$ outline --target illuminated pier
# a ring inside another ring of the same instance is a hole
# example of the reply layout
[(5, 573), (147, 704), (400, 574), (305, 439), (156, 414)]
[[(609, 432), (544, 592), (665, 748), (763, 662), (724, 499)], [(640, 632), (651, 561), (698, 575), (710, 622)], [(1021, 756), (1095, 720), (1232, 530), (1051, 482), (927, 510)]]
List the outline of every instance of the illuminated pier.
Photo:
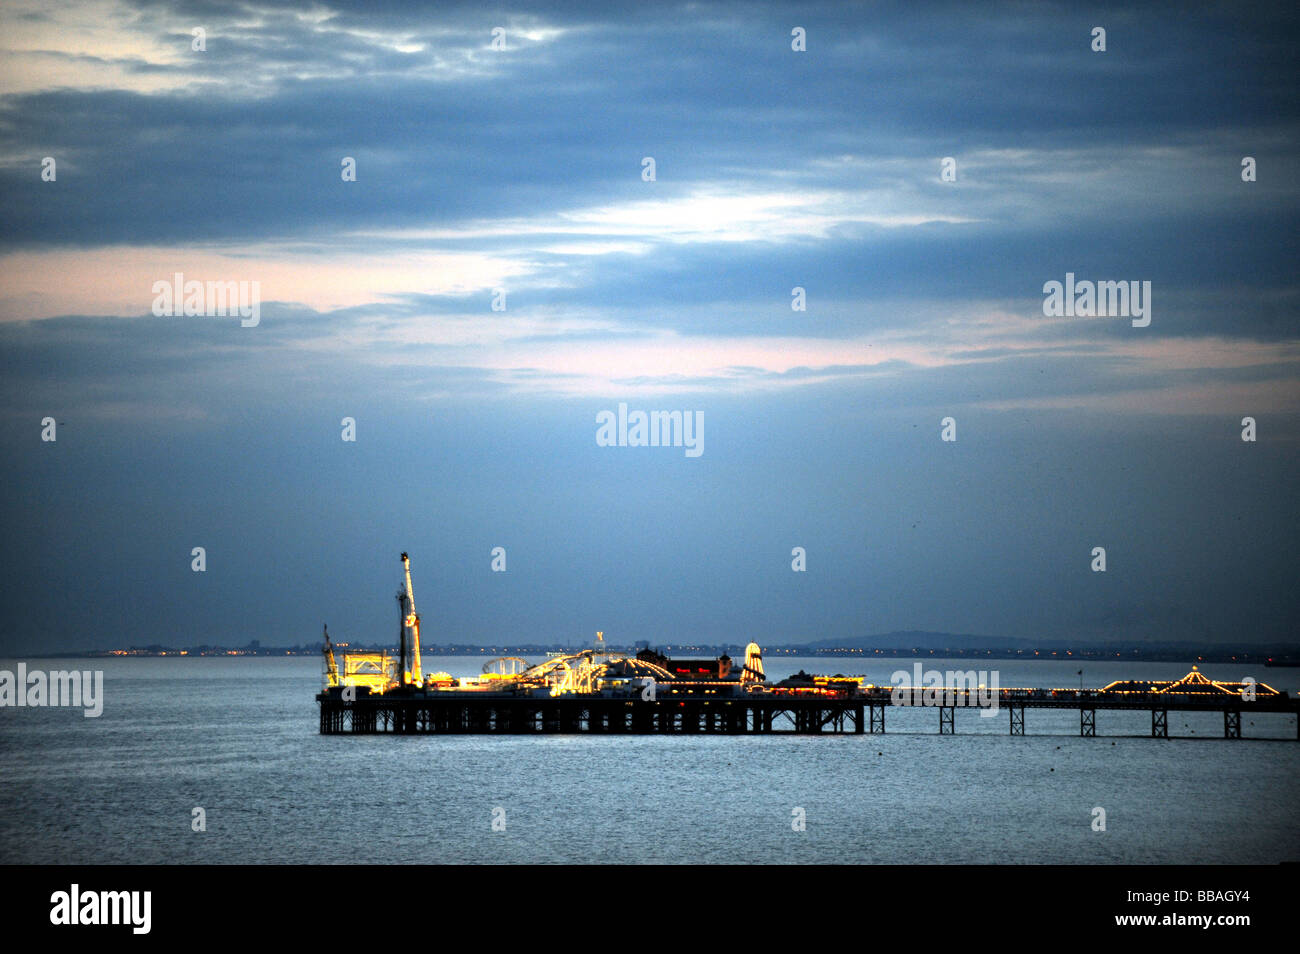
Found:
[[(1300, 702), (1265, 685), (1214, 683), (1195, 670), (1182, 679), (1169, 683), (1115, 683), (1103, 689), (967, 689), (875, 687), (840, 678), (813, 677), (810, 685), (704, 678), (676, 678), (656, 664), (617, 659), (584, 669), (566, 657), (512, 673), (494, 672), (488, 681), (438, 688), (397, 687), (382, 693), (363, 687), (331, 686), (318, 695), (321, 734), (608, 733), (658, 734), (856, 734), (885, 732), (887, 708), (926, 708), (937, 712), (940, 735), (957, 732), (957, 711), (1006, 710), (1009, 734), (1024, 736), (1027, 709), (1073, 709), (1079, 712), (1081, 737), (1097, 736), (1097, 711), (1150, 710), (1153, 738), (1169, 738), (1169, 712), (1222, 712), (1225, 738), (1242, 738), (1242, 713), (1300, 714)], [(552, 679), (535, 685), (539, 673)]]
[(1170, 681), (1119, 680), (1101, 689), (1001, 688), (976, 685), (976, 672), (948, 674), (963, 678), (952, 686), (874, 686), (859, 678), (800, 674), (773, 683), (766, 678), (760, 647), (750, 642), (740, 663), (724, 655), (715, 659), (670, 659), (648, 649), (631, 656), (612, 651), (598, 632), (590, 650), (553, 656), (535, 665), (515, 656), (487, 661), (477, 679), (458, 679), (447, 673), (423, 673), (420, 656), (420, 617), (415, 611), (408, 554), (402, 553), (403, 587), (398, 594), (401, 621), (398, 653), (345, 653), (341, 670), (327, 632), (323, 649), (326, 670), (319, 702), (321, 734), (482, 734), (589, 733), (630, 734), (883, 734), (887, 709), (920, 707), (937, 711), (940, 735), (956, 734), (958, 710), (1006, 711), (1010, 735), (1024, 736), (1028, 709), (1077, 709), (1081, 736), (1096, 737), (1098, 711), (1148, 710), (1153, 738), (1169, 738), (1169, 712), (1222, 712), (1225, 738), (1242, 739), (1242, 714), (1281, 713), (1297, 717), (1295, 737), (1300, 740), (1300, 701), (1261, 682), (1214, 682), (1194, 667), (1184, 678)]

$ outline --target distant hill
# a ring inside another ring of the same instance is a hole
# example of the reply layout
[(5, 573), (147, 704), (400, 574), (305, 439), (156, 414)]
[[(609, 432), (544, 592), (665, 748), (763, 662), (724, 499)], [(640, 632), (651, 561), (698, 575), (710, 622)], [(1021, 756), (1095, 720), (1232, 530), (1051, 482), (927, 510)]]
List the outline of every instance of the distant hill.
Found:
[(887, 633), (843, 639), (827, 639), (795, 644), (815, 649), (884, 650), (908, 649), (927, 650), (962, 649), (967, 650), (1106, 650), (1114, 652), (1172, 652), (1230, 654), (1245, 651), (1276, 654), (1295, 653), (1297, 645), (1293, 643), (1212, 643), (1185, 641), (1154, 641), (1150, 642), (1081, 640), (1075, 641), (1023, 639), (982, 635), (918, 631), (895, 631)]

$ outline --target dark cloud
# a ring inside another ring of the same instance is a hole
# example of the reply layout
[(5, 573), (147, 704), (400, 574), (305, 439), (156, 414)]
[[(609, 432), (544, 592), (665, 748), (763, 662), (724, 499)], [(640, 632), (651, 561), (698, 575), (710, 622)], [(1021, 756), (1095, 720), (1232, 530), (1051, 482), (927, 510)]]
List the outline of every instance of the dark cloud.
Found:
[[(5, 651), (146, 642), (300, 642), (316, 638), (322, 615), (351, 639), (386, 638), (395, 553), (411, 549), (431, 583), (435, 641), (568, 640), (602, 628), (621, 639), (781, 641), (924, 629), (1048, 638), (1293, 639), (1297, 618), (1294, 486), (1300, 419), (1285, 397), (1297, 394), (1297, 19), (1290, 5), (1124, 6), (917, 4), (475, 4), (343, 0), (315, 27), (307, 4), (136, 2), (141, 34), (181, 53), (175, 60), (47, 54), (62, 67), (124, 78), (124, 88), (67, 86), (0, 95), (0, 251), (134, 245), (347, 263), (423, 251), (479, 253), (528, 268), (509, 282), (510, 318), (493, 322), (482, 289), (438, 296), (384, 287), (363, 303), (333, 310), (266, 301), (256, 330), (226, 320), (80, 315), (0, 323), (1, 646)], [(1041, 319), (1042, 284), (1070, 271), (1082, 278), (1151, 280), (1155, 298), (1150, 329), (1118, 321)], [(651, 342), (687, 353), (707, 340), (736, 343), (713, 370), (675, 368), (671, 357), (608, 370), (607, 394), (579, 397), (551, 394), (590, 376), (543, 360), (547, 348)], [(596, 447), (595, 414), (620, 402), (703, 413), (703, 456)], [(695, 193), (819, 198), (784, 221), (687, 222)], [(765, 368), (742, 347), (788, 337), (829, 344), (827, 361)], [(1261, 408), (1154, 408), (1155, 400), (1207, 388), (1261, 396)], [(684, 220), (649, 224), (579, 212), (658, 201)], [(504, 581), (485, 570), (495, 544), (512, 554)], [(1238, 439), (1242, 414), (1260, 418), (1258, 444)], [(209, 547), (209, 573), (188, 571), (193, 545)], [(958, 158), (958, 183), (938, 181), (939, 157)], [(1092, 546), (1108, 547), (1108, 574), (1087, 570)], [(794, 545), (808, 547), (808, 575), (789, 572)], [(939, 441), (939, 419), (957, 416), (959, 442)], [(56, 444), (38, 439), (43, 416), (62, 421)], [(190, 28), (208, 29), (208, 51), (189, 55)], [(791, 26), (808, 28), (809, 52), (790, 52)], [(44, 155), (59, 159), (58, 183), (39, 181)], [(1243, 155), (1259, 159), (1259, 182), (1240, 181)], [(1087, 49), (1095, 24), (1108, 28), (1107, 53)], [(790, 311), (791, 286), (808, 289), (808, 312)], [(341, 157), (358, 159), (358, 182), (340, 182)], [(486, 49), (496, 25), (509, 30), (505, 54)], [(657, 158), (658, 182), (640, 181), (644, 155)], [(343, 416), (358, 420), (356, 444), (339, 439)], [(931, 362), (891, 356), (900, 341)], [(1168, 363), (1133, 344), (1167, 344)], [(880, 361), (862, 357), (861, 342), (880, 342)], [(525, 348), (492, 355), (496, 340)]]

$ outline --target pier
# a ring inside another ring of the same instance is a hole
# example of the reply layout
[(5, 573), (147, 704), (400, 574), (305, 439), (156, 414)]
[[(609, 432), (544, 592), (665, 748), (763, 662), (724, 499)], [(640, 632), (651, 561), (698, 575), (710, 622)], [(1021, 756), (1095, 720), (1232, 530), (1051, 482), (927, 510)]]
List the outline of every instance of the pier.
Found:
[[(554, 733), (655, 734), (869, 734), (886, 732), (886, 710), (919, 707), (935, 711), (940, 735), (957, 734), (959, 710), (979, 719), (983, 710), (1005, 711), (1008, 731), (1011, 736), (1025, 736), (1028, 709), (1071, 709), (1079, 712), (1079, 735), (1097, 737), (1098, 711), (1149, 710), (1152, 738), (1169, 739), (1169, 712), (1222, 712), (1225, 739), (1242, 739), (1242, 714), (1272, 713), (1300, 715), (1300, 701), (1276, 692), (1249, 700), (1224, 693), (1190, 693), (1097, 689), (999, 689), (994, 703), (986, 702), (988, 693), (977, 690), (897, 690), (875, 687), (844, 692), (739, 692), (720, 698), (659, 692), (655, 698), (572, 693), (546, 697), (505, 693), (405, 690), (382, 693), (359, 692), (349, 700), (337, 689), (319, 693), (321, 734), (529, 734)], [(1295, 738), (1300, 739), (1299, 718)]]
[(403, 580), (398, 592), (399, 626), (397, 652), (345, 652), (341, 668), (327, 629), (323, 627), (323, 683), (317, 697), (322, 735), (351, 734), (872, 734), (885, 732), (887, 709), (899, 707), (936, 709), (940, 736), (958, 733), (957, 710), (975, 710), (987, 720), (991, 711), (1006, 710), (1009, 735), (1024, 736), (1028, 709), (1076, 709), (1082, 737), (1097, 737), (1098, 711), (1150, 710), (1152, 738), (1169, 739), (1169, 712), (1221, 712), (1225, 739), (1242, 739), (1242, 714), (1282, 713), (1297, 716), (1295, 738), (1300, 739), (1300, 701), (1249, 677), (1240, 683), (1211, 680), (1195, 667), (1178, 680), (1118, 680), (1100, 689), (999, 688), (996, 672), (923, 673), (920, 663), (915, 666), (915, 685), (876, 686), (859, 677), (797, 674), (773, 683), (766, 677), (760, 646), (748, 643), (742, 661), (728, 657), (673, 659), (645, 646), (633, 656), (611, 649), (599, 631), (589, 649), (553, 655), (535, 665), (520, 657), (503, 656), (485, 662), (480, 677), (470, 679), (423, 671), (420, 649), (420, 617), (416, 610), (408, 553), (402, 553)]

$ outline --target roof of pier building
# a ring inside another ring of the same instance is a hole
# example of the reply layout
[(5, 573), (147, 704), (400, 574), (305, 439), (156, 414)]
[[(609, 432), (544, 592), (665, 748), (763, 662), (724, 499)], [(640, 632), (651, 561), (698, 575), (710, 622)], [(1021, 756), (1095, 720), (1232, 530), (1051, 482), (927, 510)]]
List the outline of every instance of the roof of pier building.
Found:
[(1194, 665), (1191, 671), (1178, 680), (1169, 681), (1147, 680), (1118, 680), (1104, 687), (1104, 692), (1131, 692), (1147, 694), (1164, 694), (1193, 695), (1210, 697), (1223, 695), (1241, 696), (1248, 687), (1252, 687), (1256, 697), (1280, 694), (1275, 689), (1261, 682), (1233, 682), (1210, 680)]

